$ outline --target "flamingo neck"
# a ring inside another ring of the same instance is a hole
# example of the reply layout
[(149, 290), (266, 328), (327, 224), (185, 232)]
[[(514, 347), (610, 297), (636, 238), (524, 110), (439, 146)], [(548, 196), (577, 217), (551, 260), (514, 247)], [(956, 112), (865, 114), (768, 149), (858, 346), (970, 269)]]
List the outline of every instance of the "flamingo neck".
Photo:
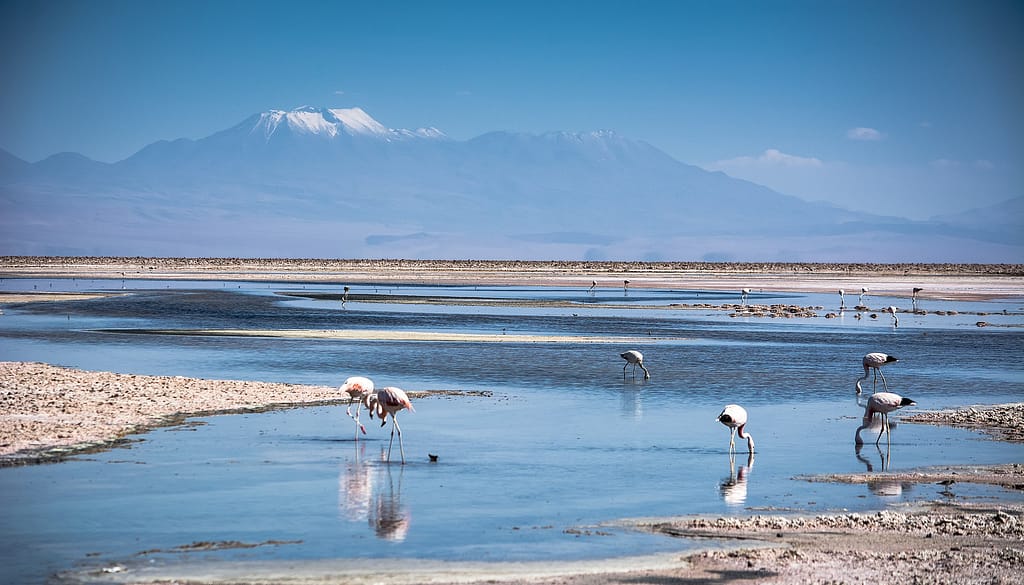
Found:
[(750, 436), (749, 434), (745, 435), (744, 430), (745, 424), (739, 426), (737, 430), (739, 438), (744, 439), (748, 439), (748, 441)]

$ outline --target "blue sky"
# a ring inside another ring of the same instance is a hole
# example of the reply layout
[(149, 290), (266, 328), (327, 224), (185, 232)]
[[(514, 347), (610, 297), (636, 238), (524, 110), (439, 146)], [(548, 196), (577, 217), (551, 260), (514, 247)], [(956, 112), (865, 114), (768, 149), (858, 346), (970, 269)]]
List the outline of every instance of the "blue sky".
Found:
[(457, 139), (468, 139), (488, 131), (612, 130), (657, 146), (679, 160), (754, 181), (809, 200), (829, 200), (846, 207), (920, 218), (992, 204), (1024, 193), (1024, 2), (860, 2), (817, 1), (713, 2), (486, 1), (476, 2), (40, 1), (0, 0), (0, 147), (31, 162), (61, 151), (75, 151), (100, 161), (116, 162), (157, 139), (202, 138), (260, 111), (302, 106), (361, 107), (389, 128), (436, 127)]

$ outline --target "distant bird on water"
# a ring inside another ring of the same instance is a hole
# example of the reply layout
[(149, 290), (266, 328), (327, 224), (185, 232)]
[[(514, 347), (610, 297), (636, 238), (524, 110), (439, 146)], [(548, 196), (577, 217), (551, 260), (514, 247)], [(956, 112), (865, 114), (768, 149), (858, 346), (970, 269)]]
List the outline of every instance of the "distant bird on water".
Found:
[(875, 390), (878, 376), (882, 377), (884, 389), (888, 392), (887, 383), (881, 370), (882, 367), (891, 363), (897, 362), (899, 358), (880, 352), (873, 352), (865, 355), (862, 360), (864, 375), (856, 381), (856, 387), (857, 394), (862, 393), (861, 381), (866, 380), (869, 374), (869, 370), (873, 370), (875, 375), (873, 379), (873, 393)]
[(743, 288), (742, 290), (741, 288), (741, 303), (746, 303), (748, 299), (751, 289), (747, 288)]
[(644, 374), (644, 379), (649, 379), (650, 377), (648, 370), (645, 367), (643, 363), (643, 357), (642, 353), (636, 350), (629, 350), (620, 354), (620, 355), (626, 362), (623, 368), (623, 377), (625, 378), (626, 369), (631, 363), (633, 366), (633, 375), (635, 378), (635, 370), (638, 365), (643, 370)]
[(843, 289), (839, 289), (840, 301), (840, 309), (846, 308), (845, 307), (845, 290)]
[(912, 290), (912, 300), (916, 303), (918, 299), (918, 293), (924, 290), (922, 287), (914, 287)]
[(737, 434), (742, 439), (746, 439), (749, 453), (754, 453), (754, 442), (752, 436), (748, 433), (744, 435), (744, 428), (748, 419), (747, 411), (742, 407), (734, 404), (729, 404), (723, 408), (722, 412), (717, 416), (717, 421), (730, 428), (730, 453), (735, 452), (735, 438)]
[(399, 437), (402, 463), (405, 464), (404, 448), (401, 429), (397, 421), (397, 413), (405, 408), (415, 413), (415, 411), (408, 397), (404, 391), (396, 387), (386, 387), (374, 393), (367, 394), (363, 401), (369, 412), (372, 419), (375, 413), (381, 420), (381, 427), (385, 426), (388, 415), (391, 415), (393, 427), (391, 433), (387, 457), (389, 463), (395, 433), (396, 429)]
[(890, 306), (885, 310), (891, 314), (893, 321), (893, 327), (898, 327), (899, 323), (897, 315), (896, 316), (897, 311), (897, 307), (893, 306)]
[(868, 293), (868, 288), (862, 288), (859, 296), (858, 305), (863, 305), (863, 299), (864, 295)]
[(873, 417), (877, 413), (882, 415), (882, 425), (876, 442), (877, 446), (883, 433), (887, 435), (887, 443), (891, 441), (891, 433), (887, 414), (906, 406), (917, 405), (914, 400), (892, 393), (884, 392), (874, 394), (868, 399), (862, 424), (857, 430), (855, 436), (855, 442), (858, 446), (864, 443), (860, 435), (862, 430), (869, 427)]
[[(357, 427), (354, 440), (358, 440), (359, 432), (366, 434), (365, 428), (361, 423), (359, 419), (360, 408), (365, 397), (374, 391), (374, 382), (368, 378), (360, 376), (354, 376), (346, 379), (343, 385), (339, 388), (340, 392), (348, 394), (349, 402), (346, 409), (346, 414), (355, 421)], [(354, 416), (351, 412), (351, 405), (356, 404), (356, 412)]]

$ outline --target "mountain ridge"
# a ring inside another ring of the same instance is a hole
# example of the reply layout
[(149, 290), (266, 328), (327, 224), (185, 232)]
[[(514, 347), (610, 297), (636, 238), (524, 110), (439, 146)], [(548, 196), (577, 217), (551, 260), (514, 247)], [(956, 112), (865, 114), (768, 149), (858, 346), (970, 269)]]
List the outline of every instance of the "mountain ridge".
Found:
[[(456, 141), (435, 128), (389, 129), (360, 108), (303, 108), (264, 111), (204, 138), (155, 141), (120, 162), (102, 163), (68, 152), (30, 164), (0, 149), (0, 234), (0, 253), (29, 254), (45, 249), (57, 252), (121, 254), (134, 245), (140, 254), (182, 255), (181, 247), (202, 250), (204, 255), (246, 255), (245, 251), (287, 249), (302, 257), (340, 248), (352, 255), (428, 258), (495, 256), (528, 259), (709, 259), (870, 261), (884, 254), (908, 254), (911, 261), (974, 261), (1018, 258), (1024, 243), (1010, 216), (994, 212), (986, 215), (987, 227), (957, 216), (922, 222), (853, 211), (828, 203), (808, 201), (678, 161), (652, 145), (611, 131), (526, 133), (495, 131)], [(919, 257), (938, 245), (957, 250), (957, 258)], [(99, 227), (82, 229), (82, 217), (96, 218)]]

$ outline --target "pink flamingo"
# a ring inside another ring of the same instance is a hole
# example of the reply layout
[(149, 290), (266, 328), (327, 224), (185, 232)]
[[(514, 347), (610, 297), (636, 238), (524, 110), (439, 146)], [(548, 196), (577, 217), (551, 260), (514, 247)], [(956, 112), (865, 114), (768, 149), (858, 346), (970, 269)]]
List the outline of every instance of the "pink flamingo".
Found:
[(744, 428), (747, 422), (748, 418), (746, 410), (742, 407), (733, 403), (724, 407), (722, 411), (717, 417), (717, 421), (730, 428), (731, 432), (730, 437), (730, 453), (735, 452), (735, 437), (738, 431), (739, 438), (747, 440), (748, 448), (748, 452), (752, 454), (754, 451), (754, 442), (752, 436), (748, 433), (744, 435)]
[(873, 393), (875, 390), (878, 375), (882, 377), (884, 389), (888, 390), (886, 381), (881, 371), (882, 366), (892, 363), (897, 362), (899, 358), (880, 352), (867, 353), (863, 358), (862, 363), (864, 371), (864, 375), (856, 381), (856, 394), (862, 393), (861, 381), (866, 380), (869, 374), (869, 370), (873, 370), (875, 374), (873, 381)]
[(370, 412), (371, 419), (375, 414), (381, 418), (381, 427), (385, 426), (388, 415), (391, 415), (393, 426), (388, 450), (387, 459), (389, 463), (395, 432), (397, 430), (400, 442), (400, 448), (403, 466), (405, 462), (404, 449), (401, 430), (397, 420), (397, 413), (403, 409), (407, 409), (414, 413), (415, 411), (408, 397), (404, 391), (396, 387), (386, 387), (374, 393), (367, 394), (364, 399), (364, 404)]
[(882, 417), (882, 425), (876, 442), (877, 446), (883, 433), (887, 435), (887, 445), (891, 440), (891, 434), (887, 414), (906, 406), (916, 405), (915, 401), (893, 393), (883, 392), (874, 394), (868, 399), (862, 424), (856, 431), (855, 440), (856, 445), (862, 445), (863, 441), (860, 435), (862, 430), (869, 427), (875, 414), (880, 413)]
[[(349, 402), (345, 413), (356, 422), (357, 428), (354, 439), (358, 441), (359, 431), (366, 435), (365, 427), (360, 423), (359, 414), (362, 400), (370, 393), (374, 391), (374, 382), (368, 378), (360, 376), (354, 376), (346, 379), (344, 383), (339, 389), (342, 392), (347, 394), (349, 398)], [(354, 417), (351, 412), (351, 406), (354, 402), (356, 406), (356, 412)]]

